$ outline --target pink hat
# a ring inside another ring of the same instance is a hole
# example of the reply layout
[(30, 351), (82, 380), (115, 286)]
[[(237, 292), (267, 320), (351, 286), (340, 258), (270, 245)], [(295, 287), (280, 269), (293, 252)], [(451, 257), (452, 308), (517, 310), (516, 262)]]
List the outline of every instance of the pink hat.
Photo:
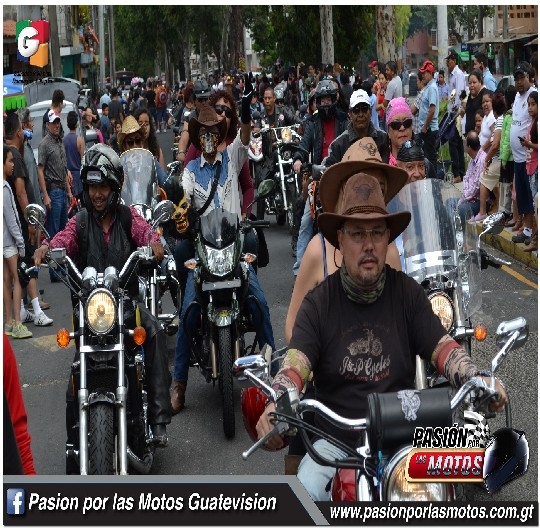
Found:
[(390, 123), (394, 116), (402, 113), (407, 114), (411, 119), (413, 116), (411, 110), (406, 100), (402, 97), (398, 97), (391, 100), (388, 105), (386, 113), (386, 124)]

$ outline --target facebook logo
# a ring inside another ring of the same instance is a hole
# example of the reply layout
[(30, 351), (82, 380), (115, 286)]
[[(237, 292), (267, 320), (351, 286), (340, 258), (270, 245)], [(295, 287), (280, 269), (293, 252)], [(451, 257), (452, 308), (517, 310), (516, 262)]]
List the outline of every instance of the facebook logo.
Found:
[(25, 491), (22, 489), (13, 488), (9, 488), (7, 491), (7, 497), (6, 506), (8, 515), (23, 515), (25, 512)]

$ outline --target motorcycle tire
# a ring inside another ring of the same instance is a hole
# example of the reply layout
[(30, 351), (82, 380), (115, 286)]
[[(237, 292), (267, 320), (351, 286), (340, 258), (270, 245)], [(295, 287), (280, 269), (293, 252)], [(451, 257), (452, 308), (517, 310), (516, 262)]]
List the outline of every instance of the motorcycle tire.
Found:
[(296, 203), (297, 197), (296, 187), (293, 185), (287, 185), (287, 197), (288, 207), (286, 211), (286, 219), (289, 231), (292, 236), (294, 234), (295, 226), (295, 215), (294, 204)]
[(115, 474), (115, 452), (114, 429), (114, 409), (111, 404), (100, 403), (89, 406), (88, 413), (88, 473), (92, 475), (111, 475)]
[(220, 387), (222, 392), (223, 406), (222, 410), (223, 416), (223, 429), (226, 438), (230, 439), (235, 436), (234, 392), (232, 368), (233, 366), (232, 352), (233, 348), (232, 331), (231, 327), (218, 328), (219, 352)]

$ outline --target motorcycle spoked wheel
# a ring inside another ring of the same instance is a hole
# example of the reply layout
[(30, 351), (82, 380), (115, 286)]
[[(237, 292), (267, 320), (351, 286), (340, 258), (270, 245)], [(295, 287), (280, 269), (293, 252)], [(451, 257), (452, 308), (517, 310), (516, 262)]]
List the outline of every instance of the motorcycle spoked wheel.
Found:
[(294, 233), (295, 218), (294, 215), (294, 204), (296, 203), (297, 197), (296, 189), (294, 185), (287, 185), (287, 197), (288, 207), (286, 211), (286, 219), (289, 231), (292, 236)]
[(218, 346), (219, 376), (219, 385), (222, 395), (222, 403), (223, 429), (226, 438), (230, 439), (235, 436), (234, 392), (232, 368), (233, 366), (233, 348), (232, 327), (224, 327), (218, 329)]
[(92, 475), (111, 475), (115, 474), (115, 451), (114, 418), (114, 409), (112, 405), (104, 403), (97, 403), (89, 407), (88, 412), (88, 473)]

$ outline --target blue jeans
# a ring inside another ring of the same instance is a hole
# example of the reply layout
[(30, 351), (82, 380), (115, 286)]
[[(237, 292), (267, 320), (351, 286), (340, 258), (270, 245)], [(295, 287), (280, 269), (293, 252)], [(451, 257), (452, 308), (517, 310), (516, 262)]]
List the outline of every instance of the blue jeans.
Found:
[(309, 200), (306, 200), (304, 211), (301, 221), (297, 245), (297, 259), (293, 266), (293, 272), (294, 276), (297, 276), (303, 255), (313, 235), (313, 219), (311, 216)]
[[(45, 226), (51, 238), (52, 239), (56, 233), (64, 229), (68, 220), (68, 216), (67, 212), (68, 206), (67, 194), (64, 188), (51, 188), (48, 192), (51, 202), (51, 208), (47, 212), (47, 214)], [(58, 278), (55, 272), (49, 269), (51, 280), (54, 280)]]
[(534, 214), (533, 195), (532, 195), (530, 178), (527, 174), (526, 169), (526, 162), (514, 162), (515, 182), (516, 197), (518, 212), (520, 214)]
[[(333, 467), (318, 465), (307, 453), (302, 459), (299, 466), (297, 476), (304, 487), (314, 501), (330, 501), (330, 491), (326, 491), (327, 484), (332, 478), (336, 471)], [(326, 458), (332, 460), (336, 459), (340, 460), (346, 457), (346, 453), (329, 442), (324, 439), (319, 439), (312, 444), (316, 451)]]
[[(271, 345), (272, 350), (276, 350), (268, 305), (257, 276), (252, 267), (250, 266), (249, 284), (247, 294), (255, 297), (261, 305), (263, 313), (261, 314), (255, 301), (251, 300), (246, 301), (245, 308), (252, 316), (254, 324), (257, 330), (256, 334), (258, 344), (261, 349), (266, 344)], [(188, 274), (181, 314), (179, 320), (179, 326), (175, 351), (174, 362), (174, 382), (181, 381), (187, 382), (188, 378), (190, 353), (190, 339), (184, 329), (184, 321), (187, 308), (192, 302), (196, 300), (196, 295), (192, 269)], [(200, 323), (200, 309), (191, 309), (189, 312), (189, 318), (186, 325), (190, 328), (197, 328)]]

